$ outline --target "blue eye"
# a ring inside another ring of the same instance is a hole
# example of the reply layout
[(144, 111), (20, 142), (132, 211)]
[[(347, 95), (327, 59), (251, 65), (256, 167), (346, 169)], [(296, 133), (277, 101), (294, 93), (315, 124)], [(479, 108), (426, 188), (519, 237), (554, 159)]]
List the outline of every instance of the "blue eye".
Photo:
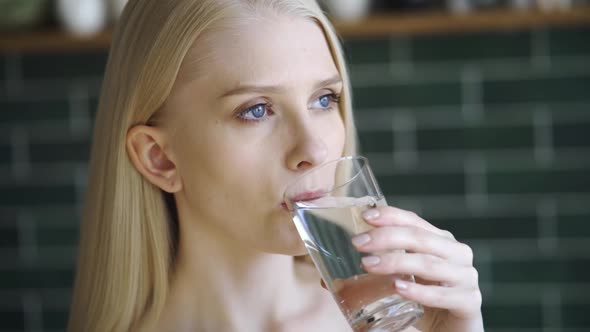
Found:
[(325, 108), (326, 107), (328, 107), (330, 103), (330, 99), (327, 95), (325, 96), (320, 97), (319, 101), (321, 106)]
[(258, 119), (263, 117), (266, 113), (266, 105), (258, 104), (260, 105), (256, 105), (246, 111), (250, 112), (254, 118)]
[(332, 109), (339, 101), (339, 95), (332, 93), (333, 94), (328, 94), (320, 96), (318, 99), (316, 99), (312, 105), (312, 109), (313, 108), (328, 110)]
[(267, 117), (271, 112), (268, 108), (269, 104), (258, 104), (251, 107), (250, 107), (243, 111), (238, 113), (238, 118), (239, 118), (245, 121), (260, 121)]

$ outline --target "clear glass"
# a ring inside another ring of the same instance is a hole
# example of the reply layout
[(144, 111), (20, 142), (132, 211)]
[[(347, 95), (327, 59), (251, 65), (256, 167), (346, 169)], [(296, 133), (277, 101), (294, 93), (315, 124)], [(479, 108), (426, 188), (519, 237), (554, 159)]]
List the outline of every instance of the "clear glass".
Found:
[(401, 331), (415, 323), (424, 313), (421, 305), (403, 298), (397, 293), (393, 284), (394, 279), (402, 279), (414, 282), (414, 276), (368, 274), (361, 266), (361, 258), (369, 254), (358, 252), (351, 243), (352, 237), (373, 228), (361, 218), (361, 213), (368, 208), (386, 205), (386, 201), (377, 183), (366, 158), (358, 156), (341, 158), (321, 165), (308, 171), (288, 187), (285, 193), (285, 201), (292, 215), (296, 227), (327, 287), (350, 324), (355, 331)]

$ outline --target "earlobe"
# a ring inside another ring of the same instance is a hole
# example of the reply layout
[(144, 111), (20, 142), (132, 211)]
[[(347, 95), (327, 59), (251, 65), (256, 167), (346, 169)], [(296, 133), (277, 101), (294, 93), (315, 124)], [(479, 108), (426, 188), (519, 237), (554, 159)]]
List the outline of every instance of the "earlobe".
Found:
[(146, 179), (166, 192), (172, 193), (180, 191), (182, 186), (176, 165), (170, 151), (167, 151), (168, 142), (165, 135), (160, 129), (144, 125), (139, 125), (130, 129), (127, 135), (126, 146), (129, 157), (134, 166)]

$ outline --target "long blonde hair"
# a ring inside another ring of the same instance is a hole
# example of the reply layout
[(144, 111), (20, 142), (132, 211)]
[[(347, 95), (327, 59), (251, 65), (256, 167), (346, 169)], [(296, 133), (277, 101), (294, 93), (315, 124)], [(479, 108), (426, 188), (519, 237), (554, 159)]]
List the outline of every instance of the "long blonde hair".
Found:
[(332, 27), (314, 0), (130, 0), (114, 32), (95, 124), (88, 186), (81, 233), (78, 261), (68, 331), (122, 331), (143, 329), (154, 325), (163, 309), (169, 290), (169, 282), (173, 272), (176, 246), (174, 203), (167, 200), (163, 192), (144, 178), (133, 166), (128, 157), (125, 144), (128, 130), (135, 125), (147, 123), (169, 96), (184, 58), (196, 39), (215, 24), (234, 14), (246, 15), (260, 9), (271, 9), (278, 13), (301, 16), (314, 20), (322, 27), (345, 87), (341, 99), (341, 111), (347, 132), (347, 139), (344, 154), (355, 154), (356, 132), (353, 124), (349, 80), (340, 44)]

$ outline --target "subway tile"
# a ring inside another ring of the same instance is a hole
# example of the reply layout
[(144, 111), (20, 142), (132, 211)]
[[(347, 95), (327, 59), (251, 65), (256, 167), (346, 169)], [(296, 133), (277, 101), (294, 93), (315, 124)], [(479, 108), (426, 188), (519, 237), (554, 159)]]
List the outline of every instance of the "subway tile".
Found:
[(50, 187), (46, 186), (20, 186), (16, 187), (4, 186), (0, 188), (0, 201), (4, 205), (11, 205), (20, 206), (66, 204), (71, 203), (76, 201), (76, 189), (72, 186), (54, 186)]
[(77, 161), (85, 162), (89, 160), (90, 152), (90, 143), (84, 142), (69, 142), (71, 143), (57, 144), (32, 144), (30, 147), (30, 158), (33, 163), (50, 162)]
[(511, 57), (522, 58), (530, 57), (531, 51), (531, 44), (530, 39), (531, 33), (528, 31), (515, 31), (513, 32), (471, 33), (472, 34), (456, 34), (441, 36), (428, 36), (416, 38), (412, 41), (412, 53), (414, 61), (418, 62), (451, 61), (474, 61), (498, 58), (502, 59)]
[(11, 162), (12, 158), (11, 153), (12, 155), (12, 149), (9, 142), (0, 142), (0, 164), (6, 164), (10, 162)]
[[(392, 196), (395, 198), (396, 195), (411, 196), (417, 196), (426, 194), (431, 195), (449, 195), (464, 194), (465, 182), (463, 174), (457, 173), (452, 173), (444, 174), (417, 174), (386, 175), (376, 176), (383, 192), (387, 196)], [(390, 202), (392, 205), (396, 202)]]
[(577, 27), (557, 28), (549, 30), (550, 55), (554, 56), (585, 55), (590, 55), (590, 44), (588, 36), (590, 33), (590, 27), (586, 26), (582, 27)]
[(580, 170), (538, 170), (516, 171), (497, 172), (489, 173), (487, 177), (488, 189), (490, 193), (558, 193), (581, 192), (590, 192), (590, 172), (584, 168)]
[[(499, 283), (503, 282), (518, 283), (536, 282), (537, 283), (586, 283), (590, 278), (590, 269), (588, 269), (590, 262), (590, 258), (572, 259), (558, 261), (549, 259), (543, 259), (531, 261), (516, 260), (504, 261), (497, 261), (492, 263), (492, 277), (494, 282)], [(518, 251), (518, 246), (513, 249)]]
[(43, 318), (44, 330), (53, 330), (51, 331), (60, 330), (65, 330), (67, 326), (69, 316), (69, 312), (66, 310), (44, 310), (43, 314)]
[(102, 76), (106, 66), (107, 56), (107, 52), (99, 52), (63, 53), (53, 53), (47, 54), (37, 53), (26, 54), (22, 56), (22, 68), (24, 79), (30, 79), (69, 78), (95, 76)]
[(0, 313), (0, 331), (12, 331), (10, 332), (19, 331), (25, 331), (25, 317), (24, 313), (21, 308), (17, 310), (5, 310), (7, 311), (1, 310)]
[(585, 238), (583, 237), (590, 238), (590, 215), (561, 215), (557, 217), (557, 234), (559, 238), (576, 238), (578, 237)]
[(462, 101), (461, 96), (461, 84), (455, 80), (446, 82), (437, 82), (421, 84), (397, 84), (392, 86), (390, 90), (392, 102), (390, 106), (395, 107), (406, 107), (441, 106), (460, 105)]
[(348, 63), (354, 64), (390, 63), (390, 45), (388, 39), (380, 38), (361, 39), (357, 38), (345, 39), (343, 44), (345, 55)]
[(516, 303), (513, 305), (494, 305), (484, 304), (482, 307), (482, 312), (486, 328), (514, 328), (514, 331), (518, 331), (518, 328), (541, 328), (543, 325), (543, 319), (542, 308), (538, 305), (528, 305)]
[(576, 304), (564, 304), (561, 308), (562, 322), (564, 327), (590, 327), (590, 303), (578, 303)]
[(538, 235), (538, 223), (536, 217), (474, 217), (470, 218), (451, 219), (431, 218), (429, 221), (438, 228), (449, 230), (457, 239), (470, 240), (475, 239), (479, 240), (492, 239), (530, 238), (536, 238)]
[(383, 86), (385, 87), (360, 87), (354, 88), (353, 93), (353, 101), (355, 108), (376, 108), (391, 107), (392, 103), (392, 91), (393, 91), (391, 87)]
[(4, 81), (6, 79), (6, 75), (7, 75), (6, 71), (7, 63), (6, 65), (8, 55), (0, 53), (0, 81)]
[(590, 85), (590, 75), (581, 75), (573, 77), (550, 77), (530, 79), (524, 79), (505, 81), (487, 81), (483, 83), (483, 97), (484, 102), (489, 104), (498, 103), (537, 102), (565, 102), (590, 101), (590, 93), (588, 89)]
[(553, 127), (553, 142), (556, 147), (583, 147), (590, 148), (590, 123), (579, 123), (575, 124), (558, 124)]
[(2, 111), (2, 115), (0, 118), (0, 124), (21, 124), (26, 125), (35, 122), (58, 120), (67, 121), (69, 118), (69, 106), (67, 100), (45, 101), (24, 100), (14, 101), (0, 101), (0, 108)]
[(97, 98), (90, 98), (89, 101), (89, 116), (93, 121), (93, 123), (96, 116), (98, 110), (98, 106), (99, 102)]
[(0, 230), (0, 249), (17, 248), (19, 245), (19, 232), (15, 219), (12, 225), (4, 225)]
[(34, 219), (42, 222), (39, 227), (43, 229), (48, 227), (48, 229), (66, 227), (78, 229), (81, 217), (78, 208), (75, 204), (77, 203), (73, 201), (66, 206), (59, 206), (59, 208), (35, 207), (26, 207), (27, 212), (31, 213)]
[(64, 227), (56, 228), (46, 224), (44, 219), (44, 225), (39, 227), (37, 234), (38, 247), (55, 246), (68, 246), (73, 247), (78, 245), (79, 232), (78, 228), (71, 227), (65, 228)]
[(359, 132), (360, 150), (363, 153), (380, 153), (378, 152), (391, 153), (393, 150), (393, 135), (391, 131), (363, 131)]
[(353, 92), (354, 96), (354, 104), (356, 108), (382, 108), (405, 107), (410, 108), (414, 107), (461, 105), (461, 88), (460, 83), (455, 80), (446, 82), (393, 84), (389, 86), (365, 87), (356, 87)]
[(0, 276), (0, 290), (10, 290), (43, 289), (64, 289), (71, 288), (73, 284), (74, 274), (73, 270), (71, 268), (63, 269), (42, 269), (36, 268), (34, 269), (21, 269), (4, 271)]
[(532, 148), (534, 144), (534, 129), (530, 126), (512, 126), (508, 127), (472, 127), (460, 128), (438, 129), (431, 129), (419, 130), (417, 133), (417, 144), (420, 151), (431, 150), (458, 149), (480, 150), (495, 149), (522, 148)]

